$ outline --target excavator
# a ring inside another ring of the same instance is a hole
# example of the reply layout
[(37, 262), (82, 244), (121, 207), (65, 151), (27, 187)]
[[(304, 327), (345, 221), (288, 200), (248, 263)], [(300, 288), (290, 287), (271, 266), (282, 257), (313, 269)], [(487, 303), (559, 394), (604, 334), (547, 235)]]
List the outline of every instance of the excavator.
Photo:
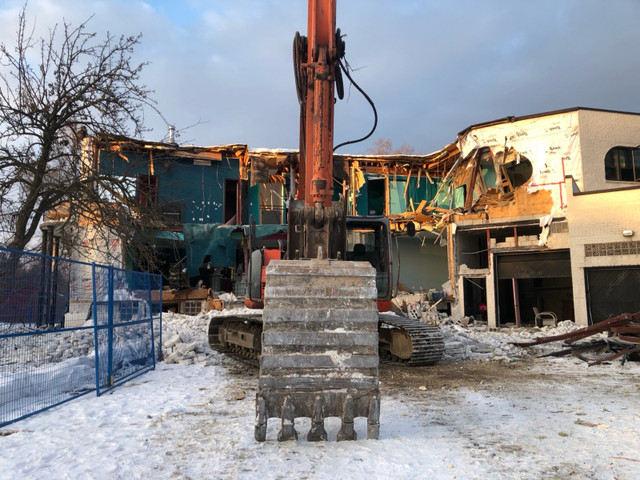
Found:
[(336, 23), (336, 0), (308, 0), (308, 36), (295, 35), (293, 47), (296, 88), (300, 105), (300, 146), (297, 172), (289, 172), (297, 181), (288, 206), (286, 245), (260, 245), (256, 240), (250, 241), (248, 273), (250, 289), (244, 304), (253, 308), (262, 308), (261, 314), (230, 317), (214, 317), (209, 326), (209, 343), (213, 348), (234, 352), (259, 361), (260, 369), (256, 406), (255, 440), (266, 441), (268, 418), (279, 418), (282, 423), (276, 439), (280, 441), (296, 439), (295, 418), (311, 418), (311, 428), (307, 434), (307, 441), (327, 440), (324, 418), (341, 417), (341, 426), (336, 440), (355, 440), (354, 417), (367, 417), (367, 438), (378, 439), (380, 403), (378, 368), (381, 358), (411, 366), (434, 364), (440, 360), (444, 351), (444, 342), (439, 328), (390, 313), (393, 276), (391, 238), (388, 218), (381, 216), (347, 216), (344, 197), (333, 198), (333, 131), (335, 95), (344, 96), (342, 73), (349, 74), (343, 63), (345, 44)]

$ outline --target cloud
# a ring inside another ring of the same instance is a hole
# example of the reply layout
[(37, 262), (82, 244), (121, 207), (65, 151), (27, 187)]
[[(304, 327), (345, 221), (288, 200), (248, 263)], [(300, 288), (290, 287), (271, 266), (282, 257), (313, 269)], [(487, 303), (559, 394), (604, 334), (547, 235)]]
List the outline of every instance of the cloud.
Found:
[[(342, 0), (338, 2), (337, 24), (346, 35), (347, 57), (357, 81), (375, 101), (380, 117), (379, 128), (372, 138), (385, 137), (397, 145), (405, 143), (424, 153), (441, 148), (469, 125), (511, 115), (525, 115), (577, 106), (640, 112), (640, 95), (634, 81), (640, 77), (640, 62), (634, 48), (640, 41), (636, 20), (640, 15), (640, 2), (604, 2), (591, 0), (520, 2), (456, 0), (451, 2), (427, 1)], [(64, 18), (77, 24), (95, 13), (89, 27), (100, 33), (143, 33), (142, 43), (135, 54), (136, 61), (150, 61), (142, 79), (152, 89), (167, 122), (177, 125), (180, 141), (204, 145), (242, 142), (254, 147), (298, 147), (298, 105), (294, 91), (291, 46), (295, 31), (306, 32), (306, 2), (295, 0), (142, 1), (52, 0), (30, 0), (29, 13), (35, 17), (39, 33)], [(373, 118), (368, 106), (352, 88), (348, 99), (336, 105), (336, 142), (358, 137), (369, 130)], [(0, 9), (0, 40), (11, 42), (21, 1), (5, 1)], [(166, 121), (148, 112), (149, 139), (158, 140), (166, 136)], [(372, 142), (348, 147), (342, 151), (364, 152)]]

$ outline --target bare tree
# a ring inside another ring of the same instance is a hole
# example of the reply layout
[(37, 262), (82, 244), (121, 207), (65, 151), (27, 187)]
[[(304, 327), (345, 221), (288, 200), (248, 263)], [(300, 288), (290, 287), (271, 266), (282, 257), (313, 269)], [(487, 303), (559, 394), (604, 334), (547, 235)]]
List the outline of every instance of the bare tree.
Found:
[(389, 155), (396, 154), (413, 155), (416, 153), (414, 147), (404, 143), (399, 147), (394, 149), (392, 147), (392, 142), (388, 139), (379, 138), (375, 141), (373, 146), (367, 149), (367, 154), (378, 155)]
[(150, 89), (140, 83), (140, 74), (146, 63), (132, 64), (131, 55), (141, 39), (140, 35), (115, 37), (107, 33), (103, 40), (87, 30), (88, 20), (76, 27), (65, 21), (49, 30), (48, 37), (37, 39), (27, 25), (26, 4), (19, 16), (16, 44), (13, 48), (0, 44), (0, 241), (11, 248), (24, 249), (38, 232), (38, 226), (47, 212), (64, 210), (68, 220), (76, 225), (83, 222), (108, 230), (126, 241), (150, 219), (160, 220), (151, 208), (147, 209), (138, 201), (134, 179), (125, 175), (116, 176), (101, 173), (97, 165), (82, 161), (82, 139), (88, 135), (108, 134), (138, 136), (144, 131), (144, 107), (157, 111)]

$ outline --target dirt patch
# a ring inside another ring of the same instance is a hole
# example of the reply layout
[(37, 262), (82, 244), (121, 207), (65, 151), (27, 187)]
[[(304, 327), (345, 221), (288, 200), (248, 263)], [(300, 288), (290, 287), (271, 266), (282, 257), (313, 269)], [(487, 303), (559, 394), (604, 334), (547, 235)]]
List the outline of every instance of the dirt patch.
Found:
[(495, 384), (508, 384), (516, 382), (528, 382), (532, 380), (544, 379), (549, 382), (549, 376), (529, 371), (534, 360), (525, 360), (511, 363), (497, 362), (475, 362), (469, 361), (458, 363), (445, 363), (427, 367), (404, 367), (392, 365), (382, 365), (379, 371), (380, 381), (385, 389), (419, 388), (424, 387), (429, 390), (466, 387), (470, 388)]
[[(426, 367), (407, 367), (389, 363), (380, 365), (379, 372), (380, 381), (384, 388), (396, 390), (406, 388), (411, 390), (423, 387), (430, 390), (439, 389), (488, 386), (529, 382), (535, 380), (554, 381), (553, 376), (531, 371), (534, 359), (524, 359), (517, 362), (508, 363), (502, 362), (479, 362), (471, 361), (444, 363)], [(234, 358), (225, 357), (224, 362), (228, 374), (232, 377), (238, 379), (257, 379), (260, 370), (254, 365)]]

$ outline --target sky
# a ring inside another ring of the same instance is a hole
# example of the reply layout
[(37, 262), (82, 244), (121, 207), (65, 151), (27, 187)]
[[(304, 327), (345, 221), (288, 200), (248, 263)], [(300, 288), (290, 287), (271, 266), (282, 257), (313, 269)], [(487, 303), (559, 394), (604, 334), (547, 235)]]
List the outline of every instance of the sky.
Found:
[[(365, 153), (377, 138), (389, 139), (394, 147), (409, 145), (418, 153), (431, 153), (456, 140), (457, 134), (468, 126), (510, 116), (520, 116), (580, 106), (640, 113), (640, 54), (636, 53), (640, 40), (640, 0), (544, 0), (532, 1), (470, 0), (337, 0), (337, 25), (346, 36), (346, 55), (355, 79), (375, 103), (379, 117), (378, 129), (368, 141), (341, 149), (339, 153)], [(160, 141), (167, 138), (167, 124), (176, 125), (178, 143), (204, 146), (241, 143), (253, 148), (298, 148), (299, 109), (293, 80), (292, 41), (296, 30), (306, 35), (307, 3), (303, 0), (146, 0), (28, 0), (28, 18), (38, 34), (64, 20), (76, 25), (92, 17), (87, 28), (103, 38), (107, 31), (116, 34), (142, 34), (142, 40), (132, 57), (139, 62), (148, 62), (141, 79), (152, 90), (162, 116), (146, 111), (147, 140)], [(361, 137), (369, 131), (373, 121), (371, 109), (354, 88), (346, 87), (345, 99), (337, 102), (334, 139), (336, 143)], [(0, 0), (0, 42), (14, 44), (18, 13), (25, 0)]]

